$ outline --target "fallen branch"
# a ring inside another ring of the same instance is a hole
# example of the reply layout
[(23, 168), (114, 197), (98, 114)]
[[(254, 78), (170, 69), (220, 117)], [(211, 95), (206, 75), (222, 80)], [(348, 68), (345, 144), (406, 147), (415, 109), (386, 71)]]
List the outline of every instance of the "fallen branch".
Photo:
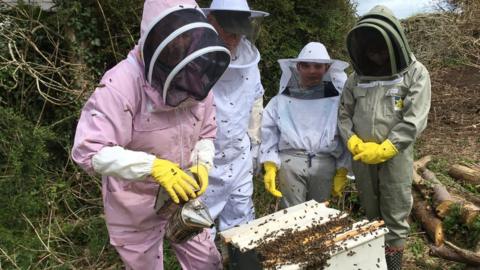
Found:
[(432, 186), (437, 185), (443, 185), (437, 178), (435, 174), (435, 173), (428, 169), (426, 168), (424, 168), (421, 170), (421, 174), (422, 178), (432, 185)]
[(473, 257), (463, 253), (459, 253), (446, 246), (447, 245), (437, 246), (429, 245), (430, 251), (429, 250), (429, 255), (452, 261), (463, 263), (474, 266), (480, 266), (480, 258), (477, 257), (479, 256), (473, 256)]
[(480, 171), (462, 165), (456, 164), (451, 166), (448, 172), (450, 176), (454, 178), (476, 186), (476, 185), (480, 185)]
[[(460, 205), (462, 220), (464, 224), (470, 225), (480, 213), (480, 208), (468, 201), (463, 198), (451, 196), (447, 189), (437, 178), (433, 172), (428, 169), (424, 168), (423, 169), (421, 176), (428, 184), (432, 186), (433, 194), (433, 205), (435, 209), (436, 214), (441, 218), (445, 218), (446, 215), (448, 215), (449, 210), (454, 203), (458, 203)], [(421, 193), (423, 194), (427, 191), (423, 191)]]
[(419, 159), (414, 162), (414, 170), (417, 171), (424, 169), (432, 159), (433, 158), (429, 155), (428, 155)]
[(430, 155), (423, 157), (420, 159), (414, 162), (413, 167), (413, 180), (414, 184), (418, 185), (423, 183), (423, 179), (418, 173), (419, 171), (423, 171), (423, 169), (425, 169), (427, 165), (431, 160), (432, 159)]
[(480, 264), (480, 254), (478, 254), (469, 250), (458, 247), (454, 244), (451, 242), (445, 240), (445, 244), (450, 248), (463, 257), (468, 259), (469, 260), (477, 262)]
[(427, 202), (421, 198), (417, 191), (413, 191), (412, 193), (414, 201), (412, 212), (415, 218), (422, 226), (425, 230), (429, 236), (434, 242), (436, 246), (442, 245), (444, 241), (444, 235), (443, 230), (442, 221), (436, 217), (434, 213), (431, 210)]
[(477, 206), (479, 206), (480, 208), (480, 197), (477, 195), (472, 194), (468, 193), (464, 193), (466, 194), (462, 194), (466, 200), (471, 202)]
[(433, 205), (435, 209), (436, 214), (440, 217), (443, 218), (447, 215), (451, 206), (455, 201), (447, 190), (445, 186), (436, 184), (433, 188)]

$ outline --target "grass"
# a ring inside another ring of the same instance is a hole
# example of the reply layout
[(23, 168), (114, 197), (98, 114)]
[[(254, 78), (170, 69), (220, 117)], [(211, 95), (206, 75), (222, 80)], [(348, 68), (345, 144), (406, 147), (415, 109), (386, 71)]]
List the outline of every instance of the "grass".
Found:
[(181, 268), (177, 260), (174, 252), (168, 241), (164, 241), (164, 269), (181, 270)]
[(416, 238), (413, 243), (409, 246), (409, 249), (415, 257), (417, 259), (423, 255), (426, 249), (426, 245), (425, 244), (421, 239), (417, 238)]

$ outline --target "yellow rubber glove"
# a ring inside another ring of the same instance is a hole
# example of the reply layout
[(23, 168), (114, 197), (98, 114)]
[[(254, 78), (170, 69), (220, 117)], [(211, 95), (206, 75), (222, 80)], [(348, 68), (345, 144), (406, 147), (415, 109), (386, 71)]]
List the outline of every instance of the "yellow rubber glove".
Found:
[(364, 143), (358, 136), (354, 134), (348, 139), (347, 143), (347, 147), (352, 154), (355, 155), (359, 154), (360, 152), (359, 146)]
[(209, 182), (208, 169), (204, 165), (200, 164), (196, 165), (195, 165), (190, 168), (189, 167), (190, 172), (197, 175), (197, 179), (200, 185), (200, 190), (196, 192), (196, 195), (199, 196), (205, 192), (207, 188)]
[(275, 164), (275, 163), (266, 161), (263, 165), (265, 170), (264, 180), (265, 188), (265, 189), (270, 192), (273, 196), (278, 197), (282, 197), (282, 193), (276, 189), (276, 185), (275, 183), (277, 168)]
[(382, 144), (372, 143), (364, 143), (361, 147), (365, 149), (362, 152), (354, 156), (354, 160), (359, 160), (364, 163), (369, 164), (376, 164), (384, 162), (393, 157), (398, 153), (398, 151), (391, 141), (387, 139)]
[(344, 189), (347, 183), (347, 176), (348, 170), (345, 168), (338, 168), (334, 177), (333, 181), (332, 192), (332, 196), (337, 197), (341, 197)]
[(151, 174), (156, 181), (167, 191), (173, 201), (178, 204), (179, 202), (179, 195), (184, 201), (188, 201), (191, 198), (196, 198), (196, 193), (195, 195), (194, 189), (199, 189), (197, 182), (190, 176), (186, 173), (176, 164), (170, 161), (156, 158), (154, 161), (151, 171)]

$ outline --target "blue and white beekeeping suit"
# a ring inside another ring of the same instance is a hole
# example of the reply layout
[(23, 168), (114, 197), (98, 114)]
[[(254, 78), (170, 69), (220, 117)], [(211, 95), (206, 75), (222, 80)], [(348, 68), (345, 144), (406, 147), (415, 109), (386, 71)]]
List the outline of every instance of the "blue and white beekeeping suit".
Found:
[[(304, 47), (297, 58), (279, 60), (282, 72), (279, 94), (271, 99), (264, 111), (262, 121), (261, 134), (262, 142), (260, 148), (259, 159), (260, 163), (273, 162), (279, 170), (280, 190), (283, 195), (281, 203), (281, 207), (288, 207), (310, 199), (323, 201), (329, 198), (333, 179), (338, 168), (350, 168), (350, 157), (339, 135), (337, 127), (337, 114), (341, 92), (347, 77), (344, 70), (349, 64), (338, 60), (331, 60), (325, 47), (321, 43), (311, 42)], [(302, 88), (297, 69), (298, 62), (308, 62), (329, 64), (329, 68), (320, 85), (306, 89)]]
[[(214, 98), (216, 106), (217, 137), (215, 141), (215, 151), (214, 166), (209, 175), (210, 179), (208, 188), (204, 196), (204, 201), (207, 205), (213, 218), (217, 220), (217, 230), (222, 231), (254, 219), (254, 209), (252, 199), (253, 190), (252, 175), (252, 154), (251, 149), (260, 142), (260, 125), (264, 90), (261, 83), (258, 65), (260, 58), (260, 53), (248, 37), (243, 37), (232, 56), (232, 60), (227, 70), (213, 88)], [(250, 10), (246, 1), (236, 1), (214, 0), (209, 9), (205, 9), (206, 13), (218, 10), (228, 10), (249, 12), (251, 17), (265, 17), (268, 13)]]

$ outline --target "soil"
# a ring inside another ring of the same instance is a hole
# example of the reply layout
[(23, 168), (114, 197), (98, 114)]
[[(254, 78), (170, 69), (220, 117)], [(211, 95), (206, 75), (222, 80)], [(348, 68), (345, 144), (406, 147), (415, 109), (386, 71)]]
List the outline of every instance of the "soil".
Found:
[(417, 149), (419, 156), (429, 155), (446, 159), (449, 163), (466, 161), (477, 163), (480, 161), (480, 71), (472, 67), (465, 66), (458, 68), (446, 68), (431, 72), (432, 88), (432, 99), (428, 125), (426, 129), (418, 140)]

